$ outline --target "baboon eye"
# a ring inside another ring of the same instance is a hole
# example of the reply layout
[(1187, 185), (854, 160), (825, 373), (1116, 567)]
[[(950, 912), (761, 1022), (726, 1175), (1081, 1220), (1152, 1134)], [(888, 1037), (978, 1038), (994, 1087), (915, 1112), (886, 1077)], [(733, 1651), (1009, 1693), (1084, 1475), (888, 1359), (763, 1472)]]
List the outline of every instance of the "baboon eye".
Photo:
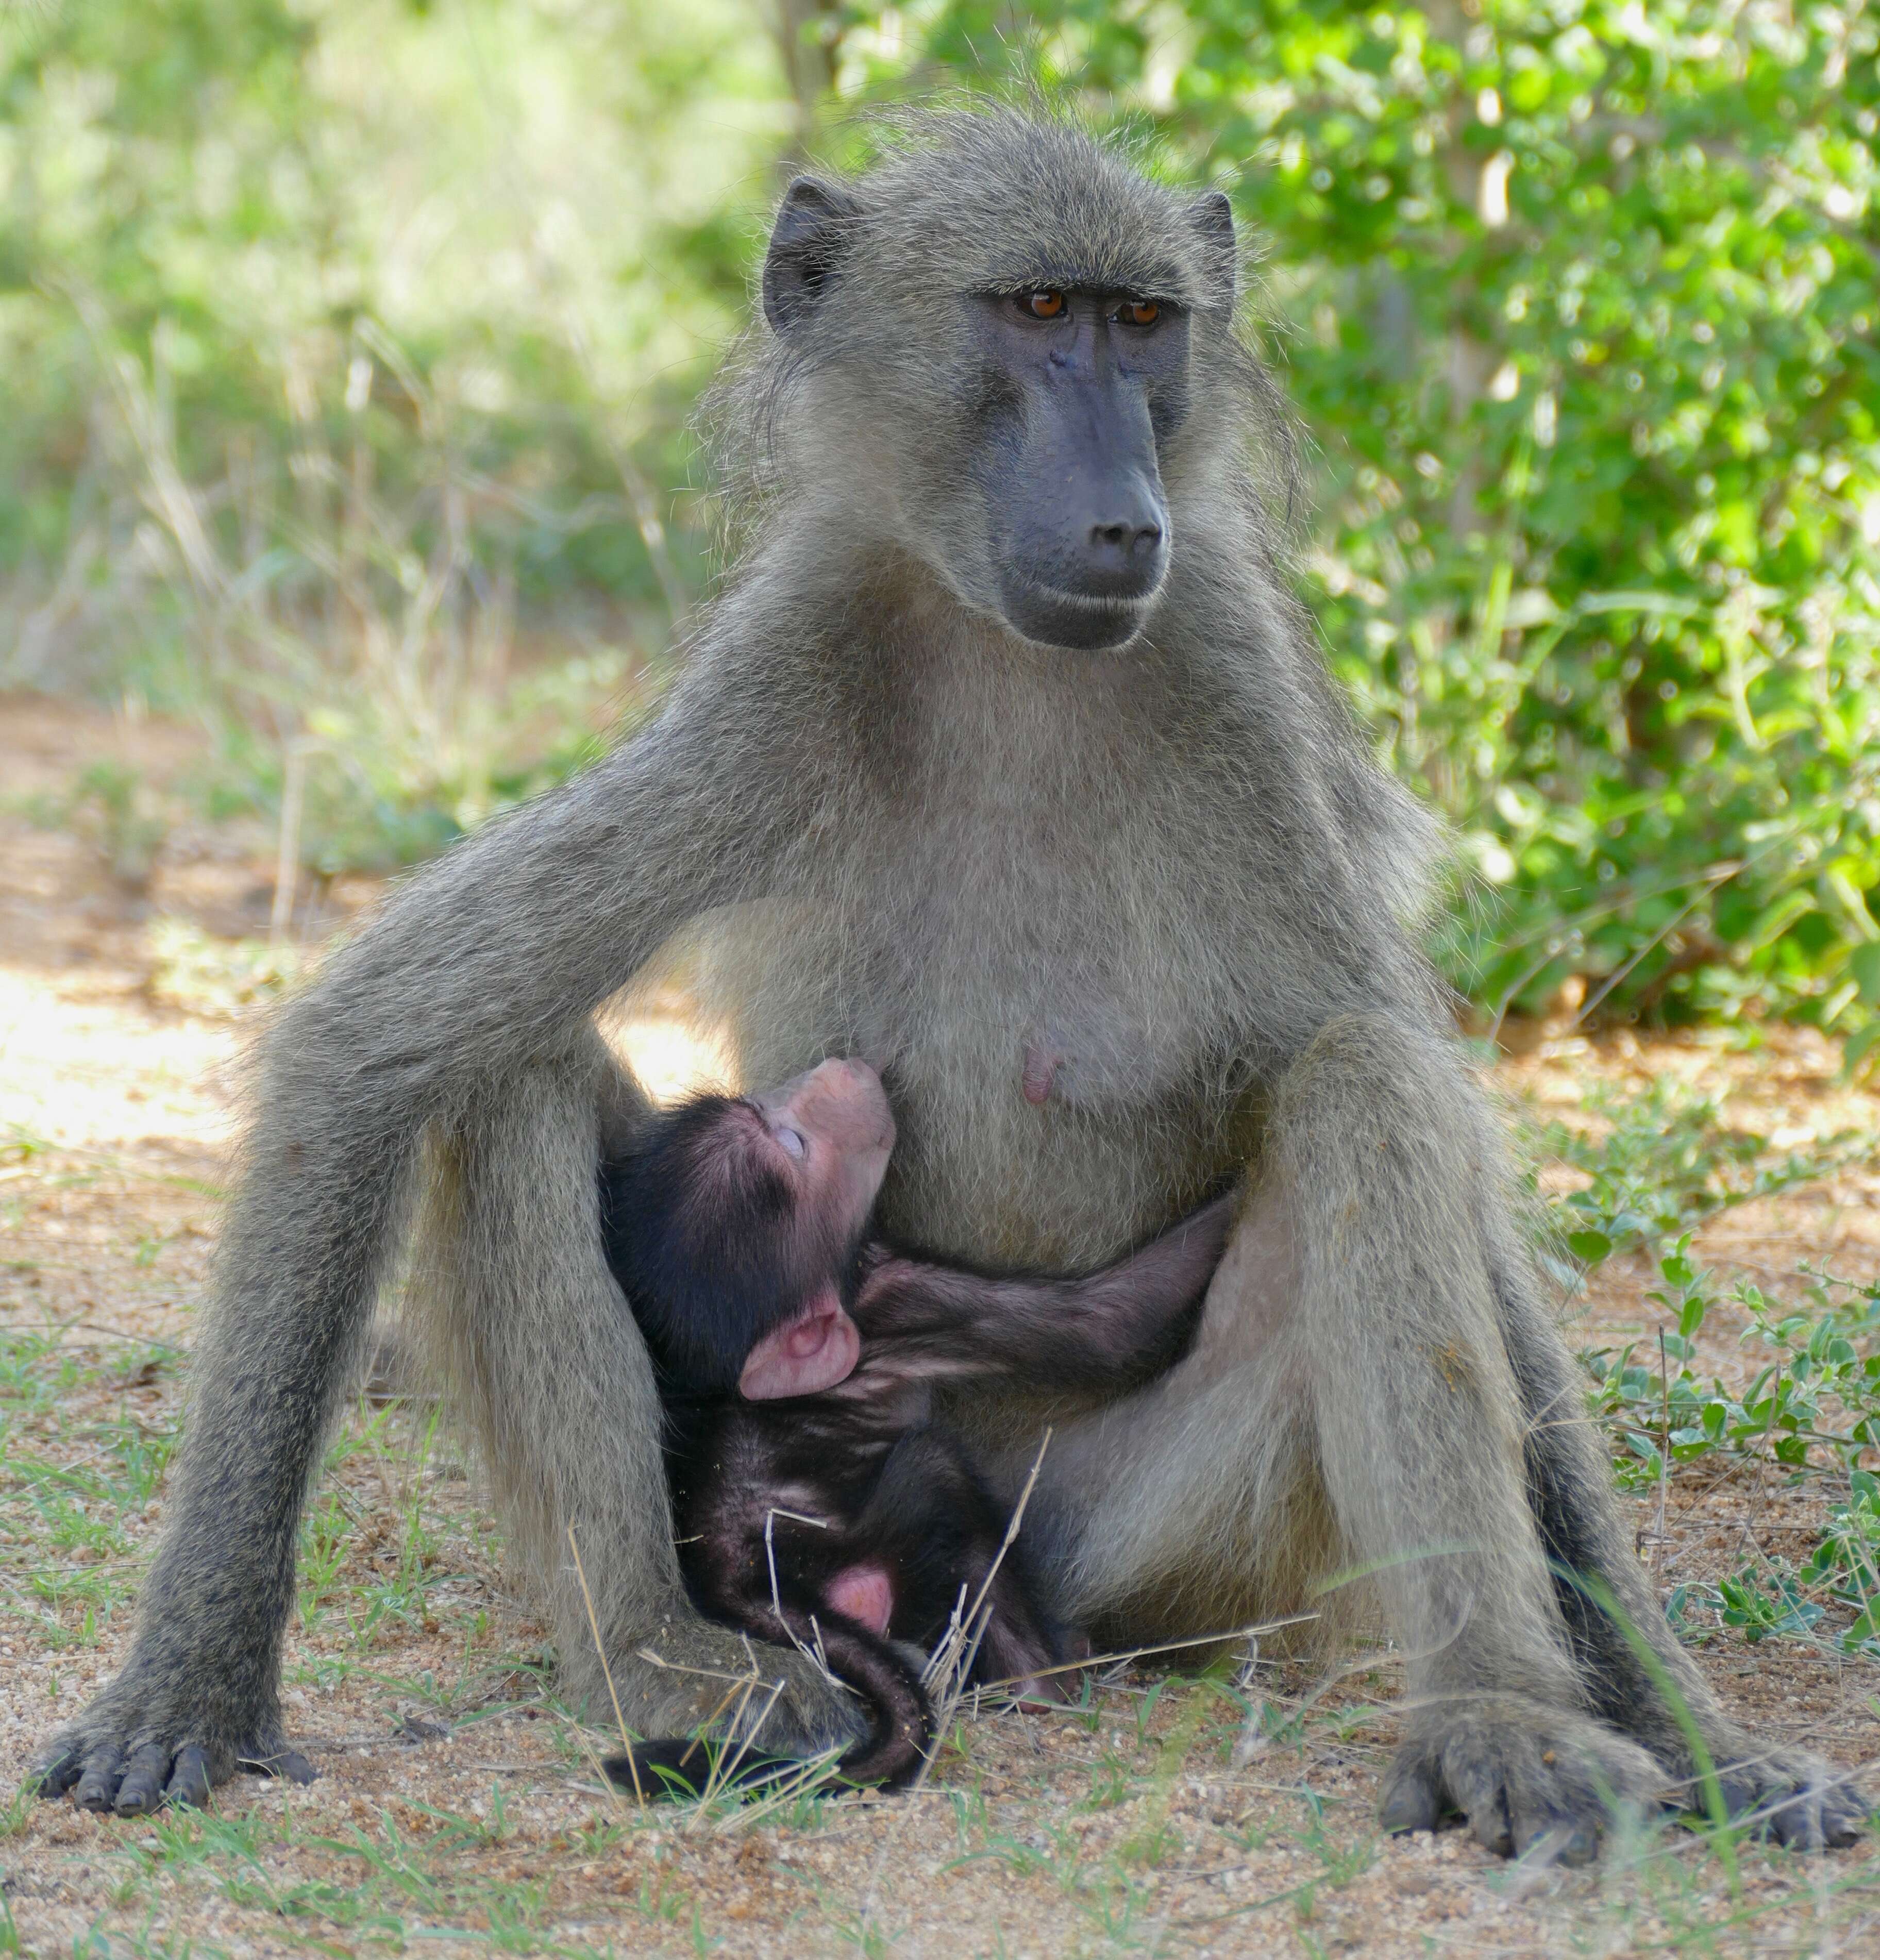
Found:
[(1061, 316), (1065, 309), (1065, 296), (1062, 291), (1053, 289), (1042, 289), (1017, 295), (1016, 302), (1020, 310), (1032, 317), (1041, 320), (1051, 320)]
[(1159, 305), (1153, 301), (1131, 299), (1122, 303), (1114, 317), (1136, 326), (1146, 328), (1154, 324), (1159, 317)]
[(797, 1131), (787, 1126), (781, 1126), (775, 1132), (777, 1139), (787, 1153), (794, 1159), (800, 1160), (805, 1155), (806, 1146), (803, 1138)]

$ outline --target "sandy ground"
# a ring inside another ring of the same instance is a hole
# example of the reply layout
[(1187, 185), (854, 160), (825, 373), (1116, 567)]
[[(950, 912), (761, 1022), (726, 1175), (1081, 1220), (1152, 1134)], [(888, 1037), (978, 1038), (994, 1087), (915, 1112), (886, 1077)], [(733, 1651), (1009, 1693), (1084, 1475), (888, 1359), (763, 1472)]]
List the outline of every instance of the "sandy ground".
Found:
[[(1594, 1871), (1509, 1870), (1459, 1834), (1381, 1840), (1372, 1810), (1393, 1732), (1390, 1658), (1329, 1684), (1271, 1668), (1250, 1680), (1272, 1739), (1236, 1767), (1244, 1704), (1217, 1686), (1125, 1669), (1076, 1713), (986, 1713), (959, 1722), (924, 1791), (889, 1802), (857, 1798), (758, 1817), (634, 1812), (601, 1789), (581, 1732), (544, 1690), (541, 1630), (511, 1590), (475, 1478), (422, 1407), (361, 1403), (315, 1506), (319, 1558), (288, 1644), (288, 1726), (322, 1772), (306, 1790), (238, 1779), (209, 1815), (119, 1822), (25, 1799), (0, 1812), (0, 1952), (232, 1952), (997, 1955), (1880, 1951), (1880, 1878), (1870, 1848), (1809, 1860), (1745, 1845), (1731, 1858), (1667, 1828), (1615, 1846)], [(17, 1363), (0, 1383), (0, 1793), (16, 1788), (34, 1747), (111, 1674), (127, 1639), (129, 1599), (161, 1509), (161, 1467), (183, 1401), (180, 1356), (201, 1303), (235, 1120), (245, 978), (260, 970), (271, 897), (270, 840), (256, 831), (203, 825), (178, 793), (202, 752), (187, 731), (33, 700), (0, 701), (0, 1330)], [(1752, 1053), (1727, 1043), (1531, 1034), (1497, 1074), (1511, 1097), (1576, 1120), (1591, 1083), (1684, 1078), (1783, 1147), (1847, 1130), (1880, 1131), (1880, 1099), (1840, 1086), (1828, 1043), (1783, 1033)], [(1749, 1647), (1720, 1631), (1701, 1650), (1720, 1691), (1772, 1739), (1802, 1739), (1850, 1768), (1880, 1761), (1880, 1669), (1797, 1641)], [(1880, 1269), (1880, 1181), (1870, 1163), (1714, 1220), (1697, 1242), (1703, 1260), (1788, 1298), (1803, 1258), (1863, 1278)], [(1808, 1544), (1824, 1497), (1742, 1472), (1676, 1479), (1660, 1535), (1655, 1499), (1633, 1498), (1642, 1549), (1667, 1588)], [(1574, 1312), (1576, 1339), (1616, 1344), (1661, 1325), (1645, 1260), (1609, 1260)], [(143, 843), (59, 802), (87, 764), (112, 758), (139, 772)], [(297, 922), (316, 935), (370, 897), (365, 884), (323, 893)], [(1705, 1372), (1742, 1370), (1726, 1316), (1706, 1329)]]

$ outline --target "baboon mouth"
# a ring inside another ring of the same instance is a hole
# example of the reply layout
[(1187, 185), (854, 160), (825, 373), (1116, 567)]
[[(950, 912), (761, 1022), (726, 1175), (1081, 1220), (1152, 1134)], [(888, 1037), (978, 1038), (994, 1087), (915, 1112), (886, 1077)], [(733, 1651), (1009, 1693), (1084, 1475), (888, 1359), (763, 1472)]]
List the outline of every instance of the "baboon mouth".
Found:
[(1087, 593), (1037, 584), (1008, 586), (1001, 595), (1001, 610), (1007, 625), (1023, 638), (1034, 643), (1066, 650), (1093, 651), (1118, 648), (1136, 637), (1162, 583), (1159, 579), (1147, 592), (1128, 597)]

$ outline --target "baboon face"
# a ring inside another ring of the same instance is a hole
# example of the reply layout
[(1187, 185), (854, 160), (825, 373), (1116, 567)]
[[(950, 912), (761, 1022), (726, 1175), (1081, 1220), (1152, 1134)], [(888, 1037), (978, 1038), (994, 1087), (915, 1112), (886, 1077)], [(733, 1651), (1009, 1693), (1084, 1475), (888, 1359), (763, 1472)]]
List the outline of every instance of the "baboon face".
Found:
[(1021, 123), (975, 126), (958, 154), (889, 164), (856, 186), (798, 179), (781, 205), (763, 276), (764, 311), (772, 329), (771, 425), (787, 430), (790, 473), (816, 492), (803, 508), (835, 514), (851, 536), (893, 542), (926, 564), (958, 597), (1035, 644), (1092, 652), (1125, 645), (1146, 625), (1164, 584), (1181, 515), (1178, 456), (1210, 437), (1188, 412), (1231, 340), (1236, 256), (1232, 213), (1218, 192), (1196, 198), (1153, 186), (1091, 145), (1040, 145)]
[(895, 1124), (878, 1075), (861, 1061), (831, 1060), (768, 1093), (743, 1098), (703, 1096), (648, 1124), (634, 1147), (603, 1176), (603, 1214), (610, 1258), (672, 1385), (686, 1393), (726, 1393), (733, 1386), (758, 1401), (820, 1392), (846, 1378), (859, 1357), (859, 1336), (842, 1300), (843, 1280), (864, 1236), (895, 1139)]
[(984, 497), (988, 559), (1000, 614), (1025, 638), (1065, 648), (1102, 650), (1133, 638), (1162, 583), (1168, 563), (1170, 523), (1158, 460), (1158, 437), (1169, 434), (1185, 416), (1190, 323), (1182, 307), (1146, 294), (1042, 287), (1013, 294), (977, 294), (967, 316), (987, 383), (976, 475)]

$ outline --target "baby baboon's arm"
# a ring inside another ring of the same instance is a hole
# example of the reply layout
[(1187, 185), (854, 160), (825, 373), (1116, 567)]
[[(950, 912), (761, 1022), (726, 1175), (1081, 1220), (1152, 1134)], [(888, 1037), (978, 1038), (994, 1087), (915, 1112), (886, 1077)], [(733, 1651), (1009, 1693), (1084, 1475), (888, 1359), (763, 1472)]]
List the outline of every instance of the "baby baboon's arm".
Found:
[(1131, 1255), (1093, 1274), (1077, 1278), (992, 1277), (890, 1254), (870, 1268), (860, 1286), (853, 1315), (864, 1337), (865, 1360), (857, 1378), (864, 1386), (887, 1376), (902, 1381), (976, 1380), (1045, 1391), (1121, 1392), (1152, 1379), (1185, 1352), (1231, 1224), (1235, 1201), (1232, 1194), (1211, 1201)]

